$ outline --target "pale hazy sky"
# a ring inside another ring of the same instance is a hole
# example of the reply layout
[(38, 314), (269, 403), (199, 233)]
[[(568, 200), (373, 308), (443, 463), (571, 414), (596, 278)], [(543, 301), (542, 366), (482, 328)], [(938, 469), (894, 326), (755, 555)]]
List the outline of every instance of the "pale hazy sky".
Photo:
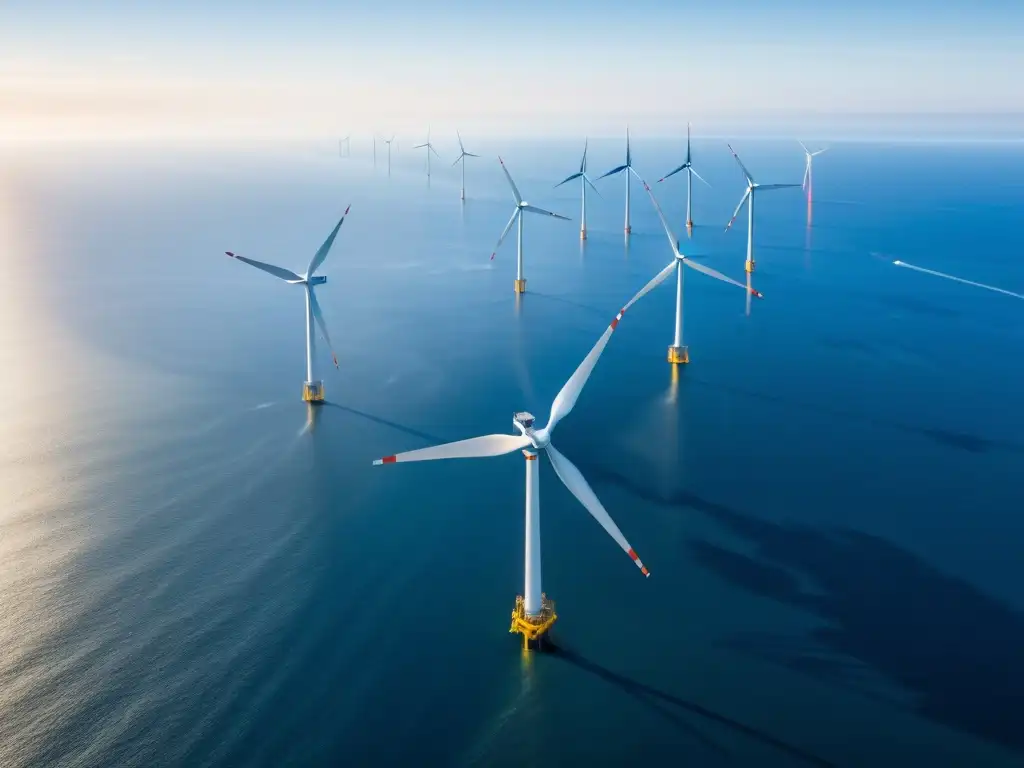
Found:
[(0, 138), (54, 136), (319, 136), (418, 131), (428, 122), (439, 132), (455, 128), (492, 135), (545, 134), (619, 135), (627, 119), (637, 132), (664, 133), (688, 119), (708, 123), (745, 116), (869, 113), (908, 115), (937, 112), (976, 115), (1024, 111), (1024, 1), (1020, 0), (845, 0), (733, 0), (729, 2), (533, 0), (499, 3), (393, 1), (375, 3), (164, 0), (5, 0), (0, 3)]

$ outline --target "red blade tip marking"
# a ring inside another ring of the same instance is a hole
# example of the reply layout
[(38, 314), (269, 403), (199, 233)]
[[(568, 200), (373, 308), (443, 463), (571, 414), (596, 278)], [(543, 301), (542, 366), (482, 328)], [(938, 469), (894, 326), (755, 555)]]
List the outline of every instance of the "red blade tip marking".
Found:
[(497, 252), (491, 253), (490, 260), (494, 260), (496, 253)]
[(225, 251), (225, 254), (232, 258), (236, 257), (234, 253), (229, 251)]
[(351, 206), (349, 206), (351, 205), (347, 206), (345, 211), (343, 215), (347, 215), (349, 211)]
[(644, 567), (640, 569), (642, 573), (645, 577), (649, 577), (650, 573), (648, 569)]
[(753, 293), (757, 298), (763, 299), (763, 294), (760, 292), (755, 290)]
[(395, 463), (397, 458), (394, 454), (393, 456), (384, 457), (381, 461), (383, 465), (384, 464)]
[(630, 548), (627, 553), (631, 558), (631, 559), (635, 561), (639, 559), (638, 556), (632, 548)]

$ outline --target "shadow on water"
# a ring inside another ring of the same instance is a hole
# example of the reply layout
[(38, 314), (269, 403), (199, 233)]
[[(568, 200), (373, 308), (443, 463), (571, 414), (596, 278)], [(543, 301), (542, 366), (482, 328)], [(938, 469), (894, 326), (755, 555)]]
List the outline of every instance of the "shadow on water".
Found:
[[(849, 529), (824, 530), (796, 524), (780, 524), (754, 519), (719, 505), (701, 502), (700, 508), (733, 533), (757, 546), (756, 556), (734, 552), (704, 541), (690, 544), (697, 561), (731, 583), (749, 591), (819, 616), (829, 624), (810, 632), (810, 639), (841, 657), (858, 659), (917, 695), (913, 709), (929, 719), (1017, 750), (1024, 750), (1024, 615), (968, 584), (938, 571), (912, 554), (879, 537)], [(789, 661), (810, 675), (820, 671), (820, 654), (795, 653)], [(795, 571), (810, 579), (817, 591), (805, 591), (791, 572)]]
[(764, 732), (688, 700), (614, 672), (581, 655), (572, 649), (559, 645), (548, 645), (546, 653), (579, 669), (595, 676), (627, 693), (653, 709), (692, 736), (698, 739), (702, 745), (721, 756), (729, 758), (729, 753), (679, 716), (681, 712), (716, 724), (810, 764), (820, 766), (832, 766), (832, 763)]
[(332, 402), (325, 401), (322, 406), (334, 408), (370, 421), (382, 426), (388, 427), (425, 441), (431, 444), (435, 444), (447, 442), (444, 438), (437, 437), (415, 429), (351, 407)]
[[(828, 625), (811, 631), (806, 642), (782, 652), (768, 647), (755, 653), (829, 684), (849, 679), (851, 658), (915, 695), (907, 706), (925, 718), (1018, 751), (1024, 748), (1024, 615), (964, 581), (946, 575), (910, 553), (881, 538), (851, 529), (830, 530), (762, 521), (683, 490), (661, 495), (607, 468), (591, 465), (580, 468), (596, 482), (616, 483), (649, 502), (682, 510), (697, 509), (758, 549), (755, 556), (736, 552), (705, 541), (690, 542), (696, 561), (731, 584), (763, 597), (795, 607), (827, 621)], [(808, 581), (815, 591), (803, 588)]]

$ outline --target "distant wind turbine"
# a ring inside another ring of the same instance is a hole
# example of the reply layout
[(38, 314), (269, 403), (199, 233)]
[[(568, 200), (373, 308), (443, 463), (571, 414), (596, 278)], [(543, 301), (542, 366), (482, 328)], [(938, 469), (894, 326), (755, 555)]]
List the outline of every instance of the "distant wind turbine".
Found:
[(554, 186), (557, 187), (577, 178), (581, 178), (581, 198), (582, 204), (580, 238), (582, 240), (586, 240), (587, 236), (586, 221), (586, 188), (588, 184), (600, 197), (600, 194), (589, 177), (586, 173), (586, 164), (587, 158), (588, 140), (585, 140), (585, 147), (578, 172), (571, 175)]
[(624, 230), (627, 235), (631, 233), (630, 214), (630, 173), (642, 180), (632, 167), (628, 124), (626, 130), (626, 160), (625, 164), (619, 166), (598, 177), (598, 180), (607, 177), (612, 176), (625, 171), (626, 175), (625, 221)]
[(335, 367), (339, 366), (320, 307), (314, 292), (314, 286), (326, 283), (328, 278), (314, 274), (325, 260), (342, 225), (349, 210), (349, 206), (327, 238), (312, 258), (305, 273), (301, 275), (286, 269), (238, 255), (230, 251), (224, 252), (230, 257), (248, 264), (268, 273), (290, 284), (302, 285), (305, 289), (306, 301), (306, 378), (303, 389), (303, 400), (312, 403), (319, 403), (324, 401), (323, 380), (314, 380), (313, 365), (314, 335), (313, 325), (315, 321), (331, 353)]
[(414, 146), (413, 149), (426, 148), (427, 174), (428, 180), (431, 174), (430, 171), (430, 155), (432, 151), (435, 156), (440, 157), (430, 142), (430, 130), (428, 126), (427, 141), (423, 144)]
[(813, 158), (827, 151), (827, 147), (813, 152), (809, 151), (803, 143), (798, 141), (805, 154), (806, 162), (804, 175), (802, 185), (807, 194), (807, 199), (810, 201), (812, 197), (812, 187), (813, 183), (812, 172)]
[(465, 200), (465, 158), (470, 157), (480, 157), (478, 155), (466, 152), (458, 130), (457, 135), (460, 148), (460, 156), (453, 162), (453, 166), (461, 161), (462, 165), (461, 174), (462, 172), (462, 183), (460, 197), (461, 200)]
[(373, 165), (375, 169), (377, 165), (377, 152), (376, 148), (377, 138), (376, 134), (374, 134), (373, 139)]
[(693, 224), (691, 212), (692, 182), (692, 177), (695, 176), (710, 188), (710, 184), (693, 169), (692, 164), (690, 125), (688, 122), (687, 127), (687, 142), (686, 159), (684, 163), (668, 173), (657, 182), (660, 183), (683, 170), (687, 170), (687, 192), (686, 215), (686, 227), (689, 235), (692, 233)]
[(524, 201), (502, 160), (499, 155), (499, 162), (510, 186), (516, 202), (516, 207), (513, 214), (502, 233), (490, 257), (493, 260), (503, 241), (514, 223), (518, 221), (517, 240), (517, 277), (515, 281), (515, 293), (525, 293), (526, 281), (523, 268), (523, 212), (531, 212), (569, 221), (568, 218), (529, 204)]
[(343, 158), (348, 158), (350, 155), (350, 136), (347, 136), (339, 140), (339, 156)]
[(388, 145), (388, 175), (390, 178), (391, 170), (391, 146), (395, 139), (394, 134), (391, 139), (383, 139), (384, 143)]
[(746, 272), (754, 272), (755, 262), (753, 257), (754, 203), (756, 190), (770, 190), (788, 188), (795, 188), (801, 186), (796, 184), (757, 184), (751, 175), (731, 146), (727, 145), (744, 175), (747, 184), (747, 188), (725, 230), (729, 230), (739, 214), (744, 204), (748, 203), (748, 226), (747, 255), (745, 266)]

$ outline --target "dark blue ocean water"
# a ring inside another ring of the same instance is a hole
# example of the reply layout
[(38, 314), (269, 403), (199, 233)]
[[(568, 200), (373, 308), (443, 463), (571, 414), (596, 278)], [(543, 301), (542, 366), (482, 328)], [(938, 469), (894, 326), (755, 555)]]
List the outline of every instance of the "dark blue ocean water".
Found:
[[(813, 227), (800, 189), (766, 193), (758, 201), (756, 286), (767, 296), (747, 309), (743, 291), (688, 273), (685, 325), (692, 361), (675, 379), (664, 357), (672, 336), (674, 288), (671, 280), (628, 312), (555, 444), (580, 468), (653, 574), (646, 580), (542, 463), (544, 590), (558, 602), (557, 652), (524, 657), (508, 626), (515, 595), (522, 591), (523, 473), (521, 457), (371, 467), (378, 456), (510, 428), (512, 412), (528, 408), (544, 421), (552, 399), (622, 304), (672, 257), (647, 198), (633, 185), (633, 239), (622, 240), (623, 179), (600, 181), (585, 248), (578, 243), (578, 187), (551, 188), (578, 164), (579, 145), (466, 145), (485, 156), (468, 166), (468, 201), (459, 204), (457, 171), (437, 163), (428, 188), (420, 157), (402, 146), (390, 178), (361, 145), (343, 162), (327, 144), (255, 150), (78, 147), (3, 153), (0, 180), (0, 758), (2, 766), (317, 765), (1019, 765), (1024, 744), (1024, 301), (891, 266), (896, 259), (1024, 293), (1024, 151), (1012, 145), (837, 145), (816, 160)], [(317, 290), (342, 367), (317, 352), (329, 404), (312, 412), (299, 400), (304, 372), (302, 293), (221, 254), (226, 249), (302, 271), (347, 203), (353, 208), (323, 269), (330, 282)], [(743, 279), (745, 216), (728, 235), (722, 230), (744, 187), (723, 141), (695, 141), (695, 167), (714, 187), (695, 186), (693, 254), (726, 274)], [(493, 263), (487, 259), (513, 205), (495, 157), (500, 150), (525, 197), (576, 221), (526, 220), (527, 296), (514, 300), (514, 232)], [(734, 144), (759, 182), (800, 182), (804, 157), (795, 142)], [(634, 140), (636, 169), (652, 181), (681, 161), (679, 145)], [(681, 236), (685, 179), (658, 184), (659, 198)], [(621, 162), (620, 142), (591, 142), (590, 168), (597, 173)], [(435, 141), (448, 163), (456, 147)]]

